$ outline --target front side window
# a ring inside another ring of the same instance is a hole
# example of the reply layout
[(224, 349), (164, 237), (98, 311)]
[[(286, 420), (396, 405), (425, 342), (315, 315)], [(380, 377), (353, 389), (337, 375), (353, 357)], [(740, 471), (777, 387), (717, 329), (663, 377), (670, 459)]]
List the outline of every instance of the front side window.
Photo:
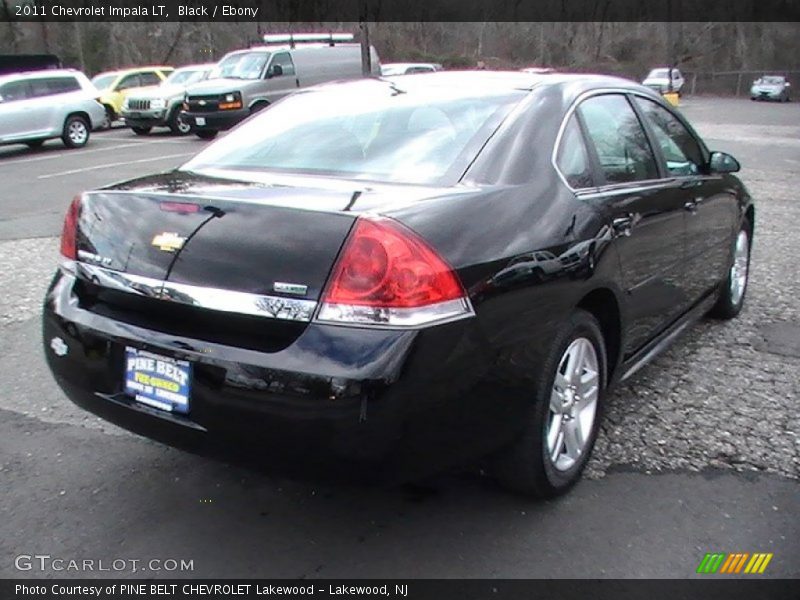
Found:
[(590, 141), (597, 153), (601, 170), (607, 184), (615, 184), (656, 179), (659, 175), (655, 158), (644, 131), (633, 109), (626, 98), (619, 94), (607, 94), (588, 98), (578, 107), (584, 121)]
[(703, 153), (697, 141), (684, 125), (672, 114), (665, 108), (650, 100), (637, 97), (635, 101), (641, 109), (650, 125), (666, 162), (667, 171), (674, 176), (688, 176), (700, 173), (704, 162)]
[(120, 91), (137, 87), (140, 87), (140, 74), (132, 74), (123, 78), (117, 86), (117, 91)]
[(590, 187), (594, 185), (587, 153), (580, 127), (574, 114), (569, 119), (565, 128), (557, 154), (557, 165), (570, 187), (577, 189)]
[(295, 76), (295, 68), (293, 62), (289, 53), (283, 52), (274, 55), (270, 68), (271, 73), (275, 76), (277, 69), (274, 68), (278, 66), (280, 67), (281, 75), (288, 76)]
[(285, 98), (207, 148), (182, 168), (190, 171), (226, 173), (232, 171), (304, 173), (367, 180), (428, 184), (439, 182), (447, 174), (466, 168), (502, 119), (523, 96), (525, 92), (487, 91), (466, 97), (460, 90), (420, 89), (399, 93), (391, 85), (370, 86), (352, 92), (332, 90), (301, 93)]
[(154, 72), (145, 72), (140, 74), (140, 86), (148, 86), (159, 85), (162, 81), (160, 77)]
[(230, 55), (222, 59), (214, 68), (209, 76), (209, 79), (225, 78), (246, 79), (258, 79), (270, 57), (270, 53), (264, 52), (244, 52)]

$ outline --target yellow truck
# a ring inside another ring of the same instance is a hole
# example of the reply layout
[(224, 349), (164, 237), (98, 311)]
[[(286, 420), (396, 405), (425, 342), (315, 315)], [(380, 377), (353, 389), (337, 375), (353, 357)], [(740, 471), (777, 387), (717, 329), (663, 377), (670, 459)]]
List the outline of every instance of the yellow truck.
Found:
[(175, 68), (168, 66), (146, 66), (99, 73), (91, 81), (100, 93), (99, 102), (105, 107), (107, 118), (106, 126), (110, 126), (118, 117), (127, 96), (144, 88), (160, 85)]

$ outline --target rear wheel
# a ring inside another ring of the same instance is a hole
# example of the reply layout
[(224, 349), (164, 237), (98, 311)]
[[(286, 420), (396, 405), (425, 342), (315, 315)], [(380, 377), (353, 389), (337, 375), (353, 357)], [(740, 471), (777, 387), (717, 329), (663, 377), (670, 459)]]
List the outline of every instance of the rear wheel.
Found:
[(570, 317), (552, 345), (545, 361), (538, 373), (534, 373), (535, 386), (526, 429), (515, 444), (496, 459), (495, 474), (502, 485), (514, 491), (540, 498), (551, 498), (565, 493), (579, 480), (594, 445), (602, 412), (602, 400), (606, 385), (606, 355), (602, 332), (596, 319), (585, 310), (576, 310)]
[(727, 275), (721, 286), (717, 302), (708, 314), (713, 317), (723, 319), (732, 319), (740, 313), (743, 305), (749, 279), (750, 251), (751, 247), (750, 234), (750, 226), (748, 222), (744, 221), (735, 239), (732, 262)]
[(140, 135), (145, 135), (149, 134), (152, 128), (150, 127), (131, 127), (131, 128), (135, 134)]
[(210, 140), (215, 138), (218, 134), (218, 130), (209, 130), (206, 129), (202, 130), (196, 130), (195, 133), (199, 138), (206, 140)]
[(76, 115), (69, 116), (64, 125), (61, 138), (64, 144), (69, 148), (79, 148), (85, 146), (89, 139), (90, 135), (90, 129), (88, 123), (83, 117)]

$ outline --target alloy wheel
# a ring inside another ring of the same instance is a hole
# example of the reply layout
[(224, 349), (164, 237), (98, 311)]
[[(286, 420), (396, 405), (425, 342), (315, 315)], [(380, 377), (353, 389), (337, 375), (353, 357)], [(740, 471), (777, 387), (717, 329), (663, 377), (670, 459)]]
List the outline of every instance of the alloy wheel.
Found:
[(84, 122), (78, 119), (76, 119), (69, 124), (68, 129), (68, 136), (72, 143), (78, 146), (86, 143), (88, 136), (88, 130)]
[(597, 353), (590, 339), (582, 337), (574, 340), (561, 357), (552, 390), (545, 434), (547, 450), (552, 465), (559, 471), (569, 470), (579, 461), (589, 444), (596, 416), (600, 389), (600, 377)]

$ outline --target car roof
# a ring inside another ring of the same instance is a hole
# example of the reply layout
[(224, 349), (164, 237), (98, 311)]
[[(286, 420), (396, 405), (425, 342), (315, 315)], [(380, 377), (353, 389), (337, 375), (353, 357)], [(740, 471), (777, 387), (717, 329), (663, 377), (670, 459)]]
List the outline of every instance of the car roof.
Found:
[(71, 75), (69, 76), (83, 75), (83, 73), (75, 69), (43, 69), (39, 70), (26, 71), (15, 73), (9, 73), (0, 75), (0, 84), (5, 83), (12, 80), (41, 78), (57, 76), (62, 76)]
[(176, 69), (172, 66), (158, 65), (149, 65), (147, 66), (141, 66), (117, 69), (114, 70), (101, 72), (94, 76), (95, 77), (110, 75), (120, 75), (155, 70), (166, 70), (171, 71)]
[(439, 71), (427, 73), (379, 77), (325, 83), (305, 89), (307, 92), (322, 91), (333, 93), (346, 93), (365, 88), (360, 86), (388, 85), (404, 91), (435, 92), (440, 89), (450, 91), (461, 89), (466, 93), (488, 94), (499, 91), (529, 91), (543, 87), (560, 88), (565, 98), (575, 98), (585, 92), (597, 89), (610, 89), (636, 92), (654, 97), (659, 95), (637, 82), (619, 77), (598, 74), (554, 73), (527, 73), (519, 71), (496, 71), (474, 70), (472, 71)]

